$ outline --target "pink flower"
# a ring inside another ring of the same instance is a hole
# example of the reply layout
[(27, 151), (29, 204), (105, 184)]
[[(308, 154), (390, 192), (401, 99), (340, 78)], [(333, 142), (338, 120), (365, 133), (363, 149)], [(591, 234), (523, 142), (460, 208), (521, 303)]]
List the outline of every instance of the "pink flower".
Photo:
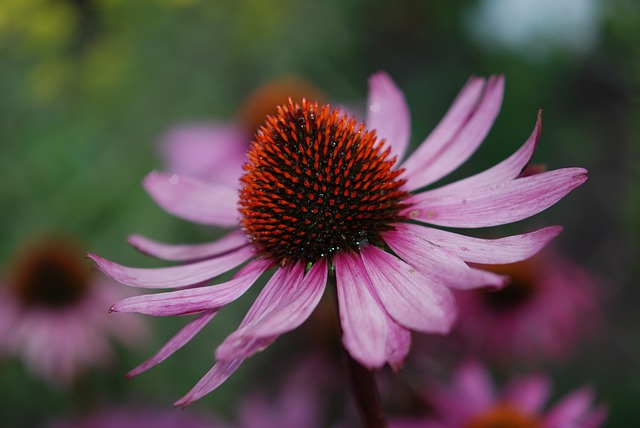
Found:
[(597, 428), (603, 424), (607, 414), (605, 406), (593, 406), (594, 397), (591, 389), (586, 387), (573, 392), (563, 398), (548, 410), (544, 408), (550, 394), (550, 380), (541, 374), (511, 380), (502, 391), (497, 391), (488, 372), (479, 363), (471, 362), (462, 365), (456, 372), (450, 385), (436, 385), (425, 393), (425, 401), (435, 416), (413, 419), (395, 420), (389, 424), (394, 428), (457, 428), (461, 427), (476, 428), (504, 427), (521, 428)]
[[(512, 156), (490, 169), (459, 181), (426, 191), (420, 190), (450, 173), (472, 155), (490, 129), (502, 103), (503, 77), (470, 78), (439, 125), (412, 154), (402, 161), (409, 143), (410, 118), (404, 96), (385, 73), (371, 77), (366, 127), (336, 109), (306, 101), (285, 104), (261, 126), (250, 147), (240, 188), (154, 171), (145, 178), (144, 187), (163, 209), (186, 220), (233, 229), (223, 238), (213, 243), (194, 245), (169, 245), (134, 234), (129, 241), (141, 251), (162, 259), (182, 262), (179, 266), (159, 268), (129, 268), (90, 254), (103, 272), (126, 285), (152, 289), (170, 288), (174, 291), (132, 297), (113, 304), (112, 311), (167, 316), (197, 314), (195, 318), (155, 355), (129, 374), (133, 376), (161, 362), (191, 339), (220, 309), (237, 299), (265, 272), (274, 271), (239, 327), (216, 349), (216, 364), (177, 405), (186, 405), (220, 386), (248, 357), (266, 348), (280, 335), (298, 327), (316, 307), (328, 283), (337, 295), (344, 346), (353, 358), (371, 370), (387, 364), (399, 369), (410, 348), (410, 331), (448, 334), (458, 313), (451, 290), (505, 285), (506, 277), (469, 266), (466, 262), (487, 264), (510, 263), (530, 257), (560, 232), (560, 227), (549, 227), (530, 233), (491, 240), (470, 237), (438, 229), (432, 226), (471, 228), (495, 226), (518, 221), (548, 208), (587, 179), (583, 168), (565, 168), (522, 178), (518, 175), (529, 162), (540, 135), (540, 118), (530, 138)], [(231, 280), (209, 285), (210, 279), (241, 266)]]
[(56, 385), (69, 385), (86, 367), (104, 364), (111, 356), (111, 346), (110, 336), (129, 345), (138, 342), (146, 334), (139, 319), (130, 315), (114, 320), (108, 316), (107, 309), (114, 299), (122, 299), (128, 295), (121, 288), (103, 278), (94, 278), (84, 263), (82, 252), (68, 240), (51, 238), (27, 247), (13, 265), (13, 276), (0, 282), (0, 352), (23, 359), (29, 370)]
[(527, 260), (509, 265), (497, 265), (491, 268), (493, 272), (510, 275), (511, 283), (499, 290), (477, 290), (459, 294), (460, 318), (455, 330), (461, 341), (473, 351), (492, 358), (502, 359), (519, 358), (529, 359), (542, 357), (559, 358), (569, 353), (581, 337), (596, 325), (599, 314), (597, 309), (595, 280), (583, 268), (552, 250), (548, 249)]

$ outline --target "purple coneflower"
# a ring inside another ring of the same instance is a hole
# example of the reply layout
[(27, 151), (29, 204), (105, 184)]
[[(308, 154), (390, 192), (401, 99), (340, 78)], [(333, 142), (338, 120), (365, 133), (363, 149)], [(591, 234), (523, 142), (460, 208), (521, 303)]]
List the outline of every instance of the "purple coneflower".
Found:
[(556, 359), (566, 356), (582, 336), (595, 326), (599, 315), (596, 303), (596, 291), (595, 282), (591, 275), (578, 265), (550, 249), (546, 249), (534, 257), (517, 263), (487, 267), (493, 272), (509, 275), (511, 279), (508, 285), (499, 290), (478, 290), (459, 294), (460, 317), (455, 330), (460, 339), (468, 348), (485, 356), (502, 360), (513, 358), (523, 359), (550, 358)]
[(467, 362), (458, 368), (450, 385), (435, 385), (424, 393), (424, 398), (433, 416), (414, 419), (394, 420), (389, 425), (394, 428), (457, 428), (461, 427), (476, 428), (506, 427), (515, 428), (597, 428), (603, 424), (607, 414), (607, 408), (593, 405), (594, 395), (590, 387), (584, 387), (565, 396), (549, 409), (545, 409), (545, 405), (550, 395), (550, 381), (545, 375), (537, 374), (511, 380), (500, 392), (493, 383), (487, 370), (477, 362)]
[[(126, 285), (152, 289), (174, 288), (168, 292), (137, 296), (115, 303), (111, 310), (163, 316), (198, 314), (163, 349), (129, 374), (134, 375), (156, 365), (190, 340), (219, 310), (242, 295), (260, 276), (269, 271), (271, 276), (240, 325), (216, 350), (216, 364), (177, 405), (186, 405), (220, 386), (248, 357), (266, 348), (280, 335), (301, 325), (315, 308), (329, 282), (336, 292), (343, 335), (342, 342), (351, 357), (368, 369), (377, 369), (388, 363), (394, 370), (400, 367), (410, 348), (410, 330), (426, 333), (448, 334), (456, 317), (456, 307), (451, 289), (469, 289), (484, 286), (502, 287), (506, 277), (472, 267), (466, 262), (487, 264), (510, 263), (530, 257), (560, 232), (560, 227), (549, 227), (530, 233), (491, 240), (470, 237), (433, 227), (479, 228), (515, 222), (547, 209), (587, 179), (583, 168), (558, 169), (528, 177), (518, 177), (532, 156), (540, 134), (540, 118), (525, 145), (497, 166), (462, 180), (426, 191), (420, 190), (449, 174), (473, 154), (490, 129), (501, 105), (504, 83), (502, 77), (470, 78), (439, 125), (411, 155), (403, 159), (409, 143), (410, 117), (403, 94), (385, 73), (372, 76), (366, 121), (362, 124), (337, 109), (306, 100), (283, 104), (258, 130), (248, 151), (240, 188), (154, 171), (144, 179), (144, 188), (164, 210), (189, 221), (234, 229), (217, 242), (195, 245), (168, 245), (135, 235), (129, 241), (141, 251), (162, 259), (182, 262), (180, 266), (159, 268), (129, 268), (90, 254), (103, 272)], [(209, 285), (209, 280), (241, 266), (230, 281)]]
[(122, 299), (127, 295), (121, 287), (101, 277), (95, 278), (86, 264), (81, 251), (68, 239), (43, 239), (26, 247), (16, 260), (8, 278), (0, 281), (0, 352), (23, 359), (29, 370), (56, 385), (68, 385), (87, 367), (105, 363), (111, 355), (111, 336), (131, 346), (145, 335), (141, 320), (129, 315), (114, 322), (108, 315), (107, 310), (114, 299)]

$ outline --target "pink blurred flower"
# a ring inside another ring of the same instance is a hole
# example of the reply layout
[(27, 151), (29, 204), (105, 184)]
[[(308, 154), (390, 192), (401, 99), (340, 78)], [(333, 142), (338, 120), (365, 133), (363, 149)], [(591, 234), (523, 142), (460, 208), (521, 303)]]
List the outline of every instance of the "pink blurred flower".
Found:
[(126, 297), (127, 293), (112, 282), (92, 275), (84, 261), (82, 253), (71, 241), (64, 239), (48, 239), (26, 247), (13, 264), (12, 276), (0, 281), (0, 353), (22, 358), (29, 370), (56, 385), (69, 385), (86, 367), (104, 364), (111, 356), (111, 337), (131, 346), (145, 336), (143, 325), (137, 317), (129, 315), (115, 319), (108, 316), (108, 309), (113, 300)]
[(533, 257), (518, 263), (489, 267), (494, 273), (510, 275), (511, 283), (499, 290), (476, 290), (472, 292), (459, 294), (460, 317), (455, 331), (461, 342), (472, 351), (488, 357), (503, 360), (511, 359), (559, 358), (567, 355), (582, 337), (595, 327), (600, 314), (596, 304), (596, 288), (594, 278), (580, 266), (549, 248)]
[(249, 95), (235, 118), (229, 122), (203, 122), (179, 125), (172, 128), (160, 139), (160, 150), (165, 162), (166, 170), (172, 173), (213, 181), (237, 189), (243, 171), (242, 166), (246, 159), (246, 154), (253, 136), (267, 115), (277, 114), (276, 107), (291, 98), (296, 99), (305, 97), (322, 98), (321, 92), (311, 84), (298, 76), (290, 75), (268, 82)]
[[(497, 226), (527, 218), (551, 206), (587, 179), (583, 168), (565, 168), (525, 177), (518, 176), (531, 158), (540, 134), (540, 117), (529, 139), (511, 156), (494, 167), (463, 180), (425, 191), (420, 191), (456, 169), (473, 154), (491, 128), (502, 101), (504, 84), (502, 76), (470, 79), (440, 124), (410, 156), (402, 160), (409, 143), (410, 117), (403, 94), (385, 73), (371, 77), (366, 126), (334, 109), (304, 100), (300, 105), (289, 101), (259, 129), (249, 150), (240, 188), (155, 171), (144, 179), (144, 188), (163, 209), (186, 220), (234, 229), (217, 242), (195, 245), (169, 245), (135, 235), (129, 241), (143, 252), (162, 259), (183, 262), (179, 266), (149, 269), (126, 267), (90, 254), (103, 272), (126, 285), (152, 289), (173, 288), (168, 292), (137, 296), (115, 303), (111, 310), (163, 316), (198, 314), (194, 319), (155, 355), (129, 374), (133, 376), (157, 364), (188, 342), (220, 309), (238, 298), (265, 272), (275, 270), (240, 325), (216, 350), (216, 364), (177, 405), (186, 405), (217, 388), (250, 356), (269, 346), (280, 335), (298, 327), (316, 307), (329, 279), (337, 294), (344, 346), (354, 359), (371, 370), (389, 363), (395, 370), (401, 366), (410, 348), (410, 331), (444, 334), (450, 331), (457, 312), (451, 289), (469, 289), (488, 285), (501, 288), (506, 277), (469, 266), (466, 262), (487, 264), (510, 263), (530, 257), (560, 232), (561, 227), (549, 227), (530, 233), (491, 240), (474, 238), (422, 225), (467, 228)], [(243, 265), (230, 280), (208, 286), (209, 280)]]
[(587, 387), (575, 391), (564, 397), (549, 409), (545, 409), (545, 405), (550, 395), (550, 381), (546, 376), (539, 374), (512, 380), (501, 390), (497, 390), (485, 368), (474, 362), (469, 362), (458, 368), (450, 385), (435, 385), (424, 394), (425, 401), (433, 416), (423, 418), (396, 420), (389, 423), (392, 428), (482, 428), (499, 427), (522, 428), (596, 428), (601, 426), (606, 418), (607, 412), (606, 407), (593, 405), (594, 395), (591, 389)]

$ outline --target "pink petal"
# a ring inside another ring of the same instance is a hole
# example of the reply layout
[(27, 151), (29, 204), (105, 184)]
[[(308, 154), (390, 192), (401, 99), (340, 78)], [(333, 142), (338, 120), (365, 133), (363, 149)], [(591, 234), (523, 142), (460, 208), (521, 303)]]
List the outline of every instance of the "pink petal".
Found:
[(482, 172), (458, 181), (430, 190), (431, 196), (451, 194), (457, 192), (491, 185), (511, 180), (519, 176), (527, 166), (537, 146), (541, 133), (541, 111), (539, 111), (537, 121), (534, 129), (529, 138), (519, 150), (503, 161), (493, 167)]
[(248, 243), (244, 234), (241, 230), (236, 230), (217, 240), (215, 242), (195, 245), (176, 245), (161, 243), (139, 235), (132, 235), (128, 238), (128, 242), (138, 250), (143, 253), (160, 259), (174, 261), (190, 261), (212, 257), (238, 248)]
[(114, 304), (110, 310), (114, 312), (134, 312), (156, 316), (171, 316), (184, 315), (207, 310), (220, 308), (237, 299), (245, 293), (264, 271), (270, 267), (270, 263), (263, 260), (254, 260), (237, 273), (234, 278), (226, 282), (214, 285), (204, 286), (169, 292), (135, 296), (124, 299)]
[(218, 310), (211, 310), (198, 315), (198, 316), (184, 327), (173, 337), (153, 356), (129, 372), (126, 376), (129, 379), (153, 367), (168, 358), (181, 348), (195, 336), (216, 314)]
[(236, 340), (234, 334), (242, 330), (245, 326), (250, 325), (255, 321), (260, 319), (264, 314), (268, 313), (271, 308), (277, 301), (297, 284), (301, 283), (304, 273), (304, 266), (300, 263), (277, 269), (273, 276), (271, 277), (258, 296), (235, 332), (228, 336), (222, 344), (216, 349), (216, 359), (221, 360), (229, 360), (239, 357), (239, 353), (246, 353), (247, 356), (251, 355), (251, 351), (256, 352), (254, 348), (260, 346), (259, 341), (253, 341), (252, 343), (242, 342), (242, 349), (239, 349), (239, 344)]
[(442, 284), (452, 288), (461, 289), (470, 289), (489, 286), (496, 287), (503, 287), (508, 281), (508, 277), (469, 267), (462, 259), (424, 239), (418, 234), (413, 233), (405, 228), (397, 229), (383, 233), (383, 239), (398, 256), (409, 264), (420, 270), (422, 274), (429, 278), (431, 282)]
[(557, 236), (562, 230), (562, 226), (551, 226), (529, 233), (496, 239), (480, 239), (416, 224), (403, 223), (394, 225), (397, 231), (411, 233), (420, 238), (442, 248), (468, 262), (484, 264), (507, 264), (524, 260), (532, 256), (542, 249), (549, 241)]
[(165, 163), (169, 172), (181, 175), (190, 176), (236, 188), (239, 186), (239, 177), (243, 174), (242, 165), (246, 158), (245, 152), (251, 140), (251, 136), (238, 125), (222, 123), (196, 123), (173, 128), (160, 140), (160, 147), (165, 159)]
[(510, 223), (530, 217), (550, 207), (571, 191), (587, 180), (586, 170), (579, 168), (564, 168), (517, 179), (492, 186), (461, 191), (445, 196), (432, 197), (428, 191), (413, 197), (409, 202), (414, 204), (400, 213), (410, 219), (441, 226), (476, 228), (500, 225)]
[(387, 360), (393, 371), (396, 372), (401, 368), (410, 350), (411, 344), (411, 335), (410, 331), (398, 324), (391, 318), (387, 317), (388, 325), (387, 344), (386, 348)]
[(183, 219), (197, 223), (227, 227), (238, 226), (237, 191), (230, 187), (214, 183), (208, 183), (184, 176), (172, 175), (156, 172), (152, 172), (145, 177), (143, 185), (155, 202), (167, 212)]
[(607, 414), (607, 409), (602, 406), (593, 407), (593, 403), (594, 397), (591, 389), (587, 387), (574, 392), (564, 398), (559, 402), (548, 412), (543, 424), (543, 428), (561, 428), (570, 427), (593, 428), (599, 427), (603, 424)]
[(409, 144), (410, 130), (410, 113), (403, 93), (386, 73), (380, 72), (371, 76), (369, 80), (369, 92), (367, 113), (365, 122), (368, 129), (375, 129), (379, 139), (385, 139), (391, 150), (391, 156), (397, 156), (397, 163), (403, 157)]
[(349, 253), (339, 252), (334, 259), (337, 292), (341, 325), (343, 330), (342, 342), (351, 356), (366, 367), (372, 369), (381, 367), (386, 362), (387, 350), (387, 316), (381, 305), (374, 296), (367, 272), (365, 271), (360, 258), (356, 253)]
[(539, 414), (549, 396), (550, 390), (550, 385), (549, 381), (546, 377), (539, 375), (535, 375), (513, 381), (506, 389), (503, 398), (508, 402), (514, 404), (519, 409), (530, 414)]
[(228, 361), (218, 361), (200, 381), (183, 397), (174, 403), (174, 407), (180, 407), (185, 408), (191, 403), (201, 398), (220, 386), (223, 383), (234, 373), (244, 360), (243, 357)]
[(408, 180), (407, 186), (408, 190), (414, 190), (432, 183), (443, 177), (454, 170), (470, 157), (485, 138), (497, 116), (502, 102), (504, 86), (504, 80), (502, 76), (491, 76), (485, 86), (483, 79), (472, 78), (464, 87), (443, 119), (429, 136), (407, 160), (402, 166), (405, 170), (404, 178)]
[(253, 312), (249, 312), (240, 327), (226, 339), (218, 348), (216, 352), (216, 357), (221, 360), (226, 360), (241, 357), (245, 358), (260, 350), (264, 349), (263, 339), (270, 339), (296, 328), (306, 320), (318, 303), (326, 286), (328, 268), (326, 260), (322, 259), (313, 266), (303, 279), (298, 273), (302, 270), (302, 265), (297, 269), (293, 269), (285, 280), (269, 281), (253, 306), (262, 308)]
[(452, 294), (446, 287), (431, 281), (411, 266), (394, 256), (374, 246), (370, 245), (361, 249), (360, 253), (366, 270), (377, 295), (389, 315), (401, 325), (407, 328), (428, 333), (448, 333), (456, 317), (456, 308)]
[(478, 363), (474, 361), (464, 363), (455, 373), (455, 387), (460, 394), (465, 397), (466, 405), (472, 413), (480, 413), (496, 403), (496, 393), (492, 382), (488, 372)]
[(219, 257), (181, 266), (157, 268), (133, 268), (120, 265), (90, 253), (86, 255), (96, 262), (100, 270), (108, 276), (123, 284), (145, 288), (175, 288), (198, 284), (230, 270), (245, 262), (255, 255), (251, 246), (246, 246)]
[(327, 284), (328, 266), (325, 258), (315, 263), (299, 284), (292, 284), (293, 288), (271, 305), (270, 311), (243, 328), (243, 334), (247, 336), (264, 337), (279, 335), (297, 328), (307, 319), (318, 304)]

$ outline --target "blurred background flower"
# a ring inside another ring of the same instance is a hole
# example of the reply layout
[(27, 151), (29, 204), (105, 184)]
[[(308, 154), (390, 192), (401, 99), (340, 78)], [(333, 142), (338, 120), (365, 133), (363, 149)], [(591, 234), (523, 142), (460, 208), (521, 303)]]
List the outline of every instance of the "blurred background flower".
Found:
[(518, 360), (528, 363), (533, 359), (559, 360), (569, 354), (588, 336), (592, 336), (600, 321), (601, 286), (585, 269), (562, 256), (551, 248), (547, 247), (540, 253), (525, 261), (506, 265), (485, 266), (489, 271), (510, 276), (510, 282), (500, 290), (483, 289), (467, 293), (457, 293), (460, 306), (460, 318), (453, 335), (469, 353), (503, 361)]
[(140, 344), (147, 332), (141, 319), (134, 316), (111, 318), (105, 310), (115, 300), (127, 295), (126, 291), (112, 282), (90, 272), (79, 246), (66, 237), (45, 237), (23, 249), (11, 266), (9, 274), (0, 281), (0, 354), (21, 359), (32, 374), (42, 377), (56, 387), (70, 387), (89, 367), (104, 365), (113, 357), (111, 338), (131, 347)]
[(602, 426), (607, 415), (606, 406), (595, 403), (594, 393), (588, 386), (571, 392), (560, 398), (555, 403), (549, 404), (552, 383), (544, 373), (517, 377), (509, 380), (504, 386), (496, 386), (489, 372), (482, 365), (475, 361), (468, 361), (456, 369), (448, 384), (434, 381), (427, 382), (423, 392), (424, 408), (428, 415), (420, 418), (400, 418), (390, 423), (392, 428), (456, 428), (460, 427), (479, 428), (501, 427), (520, 428), (568, 428), (572, 427), (595, 428)]
[[(429, 2), (368, 0), (315, 2), (286, 0), (262, 1), (141, 0), (134, 2), (119, 0), (7, 0), (0, 2), (0, 172), (0, 265), (8, 268), (15, 252), (28, 238), (61, 229), (67, 230), (91, 252), (116, 255), (125, 264), (155, 267), (163, 265), (121, 245), (126, 236), (134, 231), (168, 242), (208, 242), (220, 232), (163, 215), (138, 184), (149, 170), (165, 168), (156, 146), (170, 128), (190, 123), (234, 123), (242, 117), (243, 103), (261, 86), (285, 76), (298, 75), (321, 90), (326, 97), (364, 111), (367, 75), (386, 69), (405, 91), (412, 114), (412, 136), (424, 136), (437, 123), (468, 75), (506, 74), (504, 109), (482, 148), (464, 165), (464, 172), (485, 170), (515, 150), (527, 137), (537, 109), (543, 108), (543, 137), (533, 162), (545, 162), (550, 169), (566, 166), (582, 166), (589, 170), (589, 181), (559, 205), (540, 215), (539, 224), (561, 224), (566, 229), (555, 241), (557, 251), (604, 281), (598, 307), (602, 313), (601, 334), (583, 343), (564, 361), (536, 362), (553, 380), (556, 392), (564, 396), (577, 385), (590, 384), (609, 408), (610, 426), (628, 426), (638, 422), (635, 398), (640, 395), (640, 316), (637, 310), (640, 231), (640, 173), (638, 169), (640, 121), (640, 4), (632, 0), (572, 2), (584, 11), (542, 19), (533, 17), (569, 2), (540, 3), (536, 14), (515, 10), (516, 5), (503, 5), (499, 12), (528, 32), (526, 45), (516, 41), (523, 36), (507, 34), (508, 42), (480, 35), (478, 27), (500, 27), (485, 9), (485, 1)], [(187, 390), (213, 360), (213, 344), (221, 342), (225, 328), (209, 329), (151, 373), (126, 383), (121, 376), (175, 333), (183, 321), (153, 319), (154, 337), (141, 351), (117, 347), (113, 365), (103, 371), (92, 370), (85, 381), (94, 396), (119, 402), (138, 395), (170, 405), (174, 392)], [(38, 426), (41, 422), (87, 406), (87, 396), (51, 387), (25, 371), (19, 360), (7, 357), (0, 363), (0, 412), (6, 427)], [(208, 409), (225, 416), (233, 414), (246, 389), (269, 381), (264, 365), (278, 363), (277, 356), (290, 353), (294, 342), (284, 340), (257, 362), (248, 361), (220, 391), (187, 410)], [(250, 293), (233, 308), (217, 315), (217, 325), (237, 325), (256, 295)], [(426, 369), (445, 371), (440, 360), (429, 360)], [(500, 232), (505, 235), (522, 232), (521, 223)], [(557, 21), (570, 32), (557, 33)]]

